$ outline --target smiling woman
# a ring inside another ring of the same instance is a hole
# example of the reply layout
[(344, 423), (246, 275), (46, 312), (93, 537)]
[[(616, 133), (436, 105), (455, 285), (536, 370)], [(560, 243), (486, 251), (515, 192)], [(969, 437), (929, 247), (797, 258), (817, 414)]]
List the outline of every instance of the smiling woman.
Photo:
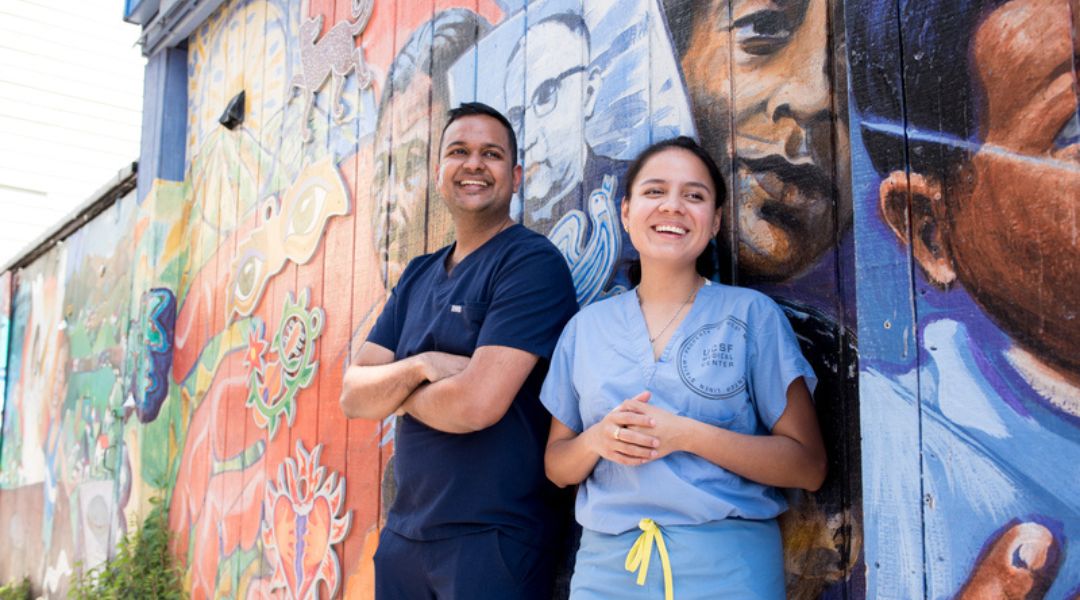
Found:
[[(641, 260), (640, 283), (634, 291), (590, 305), (571, 320), (557, 345), (540, 399), (553, 415), (545, 459), (547, 476), (560, 486), (580, 484), (575, 515), (584, 529), (570, 590), (574, 599), (674, 597), (677, 571), (678, 598), (750, 597), (784, 598), (784, 574), (779, 530), (775, 519), (787, 506), (777, 487), (819, 488), (825, 476), (825, 453), (809, 395), (817, 379), (799, 350), (790, 326), (777, 305), (759, 292), (709, 282), (699, 271), (699, 265), (714, 258), (709, 244), (719, 230), (726, 187), (715, 163), (692, 139), (682, 137), (654, 144), (641, 153), (628, 170), (621, 217)], [(636, 589), (623, 567), (638, 571)], [(649, 563), (655, 542), (660, 560)]]

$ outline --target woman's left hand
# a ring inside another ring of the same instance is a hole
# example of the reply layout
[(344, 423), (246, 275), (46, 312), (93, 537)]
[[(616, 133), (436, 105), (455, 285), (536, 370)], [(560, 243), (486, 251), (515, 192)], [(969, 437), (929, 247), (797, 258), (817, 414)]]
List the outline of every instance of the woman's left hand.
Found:
[(652, 426), (632, 426), (627, 429), (649, 435), (659, 440), (659, 446), (655, 447), (657, 454), (652, 460), (664, 457), (673, 452), (685, 450), (683, 442), (691, 421), (686, 417), (680, 416), (667, 410), (646, 402), (631, 399), (626, 403), (633, 403), (626, 407), (650, 418), (652, 422)]

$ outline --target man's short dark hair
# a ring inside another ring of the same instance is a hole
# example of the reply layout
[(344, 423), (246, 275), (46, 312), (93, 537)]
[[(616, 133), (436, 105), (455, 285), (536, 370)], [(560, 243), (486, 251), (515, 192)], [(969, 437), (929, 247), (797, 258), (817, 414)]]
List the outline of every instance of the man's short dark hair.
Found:
[(398, 52), (390, 66), (380, 101), (380, 107), (388, 106), (392, 96), (407, 88), (418, 73), (432, 79), (432, 103), (449, 106), (449, 94), (445, 73), (440, 73), (468, 51), (474, 48), (476, 39), (483, 36), (491, 27), (485, 19), (471, 10), (459, 8), (439, 12), (432, 19), (415, 30)]
[(442, 139), (447, 128), (458, 119), (469, 116), (486, 116), (494, 119), (500, 123), (506, 131), (510, 145), (511, 167), (516, 166), (518, 149), (517, 141), (512, 126), (506, 117), (500, 112), (488, 105), (480, 102), (468, 102), (448, 111), (448, 117), (440, 136), (440, 148), (442, 144)]
[(676, 50), (679, 56), (684, 56), (689, 49), (690, 40), (697, 20), (708, 17), (711, 7), (711, 2), (707, 0), (663, 0), (662, 4), (670, 34)]
[(924, 0), (917, 11), (903, 11), (898, 15), (894, 0), (858, 0), (859, 12), (875, 17), (849, 21), (847, 43), (853, 58), (849, 67), (852, 93), (858, 113), (864, 143), (875, 169), (881, 174), (905, 168), (905, 162), (916, 172), (939, 172), (947, 178), (955, 175), (969, 152), (968, 143), (978, 143), (979, 111), (985, 105), (970, 49), (976, 29), (987, 13), (1010, 0)]

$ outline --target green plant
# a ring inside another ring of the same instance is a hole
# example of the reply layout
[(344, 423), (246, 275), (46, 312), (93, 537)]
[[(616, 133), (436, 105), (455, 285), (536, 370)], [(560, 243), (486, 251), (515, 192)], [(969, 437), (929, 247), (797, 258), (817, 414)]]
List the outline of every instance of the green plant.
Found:
[(160, 500), (154, 499), (152, 509), (134, 534), (125, 536), (119, 542), (116, 555), (103, 565), (82, 573), (72, 584), (68, 597), (80, 600), (119, 600), (151, 598), (166, 600), (184, 598), (181, 572), (170, 549), (170, 531), (168, 527), (168, 509)]
[(20, 583), (10, 583), (0, 586), (0, 600), (29, 600), (31, 596), (31, 592), (30, 583), (28, 578), (24, 578)]

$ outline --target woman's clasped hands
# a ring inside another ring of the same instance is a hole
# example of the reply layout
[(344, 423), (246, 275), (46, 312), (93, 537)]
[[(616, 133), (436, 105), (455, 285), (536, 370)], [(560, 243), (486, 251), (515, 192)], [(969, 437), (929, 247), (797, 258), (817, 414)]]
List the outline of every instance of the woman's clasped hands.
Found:
[(660, 458), (680, 449), (678, 445), (685, 418), (648, 403), (651, 396), (650, 391), (644, 391), (624, 401), (608, 413), (605, 417), (590, 428), (592, 439), (592, 449), (603, 458), (619, 464), (635, 466)]

